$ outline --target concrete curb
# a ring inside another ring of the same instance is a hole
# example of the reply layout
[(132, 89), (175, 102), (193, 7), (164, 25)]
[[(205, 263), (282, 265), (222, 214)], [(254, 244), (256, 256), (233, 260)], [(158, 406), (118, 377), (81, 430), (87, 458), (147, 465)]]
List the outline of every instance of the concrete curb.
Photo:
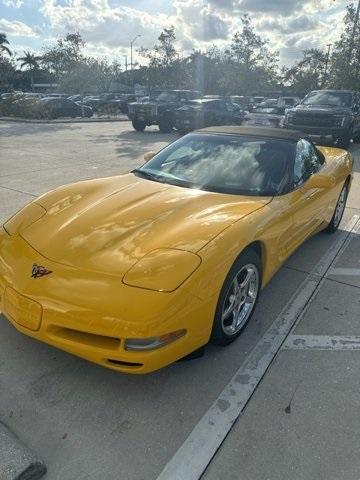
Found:
[(131, 121), (127, 117), (121, 118), (96, 118), (62, 119), (64, 120), (59, 119), (51, 120), (31, 119), (19, 117), (0, 117), (0, 121), (7, 122), (23, 123), (44, 124), (57, 124), (78, 123), (76, 124), (89, 123), (120, 122)]
[(39, 480), (46, 472), (46, 466), (34, 453), (21, 443), (17, 437), (3, 424), (0, 421), (0, 480)]

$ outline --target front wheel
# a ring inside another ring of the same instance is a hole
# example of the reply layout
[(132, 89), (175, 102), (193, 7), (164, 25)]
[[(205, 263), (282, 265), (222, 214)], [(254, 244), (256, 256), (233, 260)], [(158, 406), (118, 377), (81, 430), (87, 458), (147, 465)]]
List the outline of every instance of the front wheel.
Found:
[(344, 212), (346, 204), (348, 193), (349, 188), (348, 186), (348, 182), (346, 182), (342, 189), (336, 205), (334, 213), (331, 220), (329, 224), (326, 228), (325, 231), (330, 233), (334, 233), (338, 228), (342, 219)]
[(354, 143), (360, 143), (360, 129), (355, 135), (354, 133), (353, 139)]
[(351, 139), (352, 136), (350, 132), (347, 132), (347, 133), (337, 139), (336, 146), (340, 147), (338, 148), (348, 149), (350, 145)]
[(211, 341), (216, 344), (225, 346), (233, 342), (241, 333), (249, 321), (254, 311), (259, 296), (261, 283), (261, 264), (259, 256), (252, 250), (247, 250), (239, 256), (227, 275), (218, 300), (211, 337)]
[(137, 131), (141, 131), (141, 132), (145, 130), (146, 126), (145, 122), (141, 120), (135, 119), (132, 122), (133, 128)]

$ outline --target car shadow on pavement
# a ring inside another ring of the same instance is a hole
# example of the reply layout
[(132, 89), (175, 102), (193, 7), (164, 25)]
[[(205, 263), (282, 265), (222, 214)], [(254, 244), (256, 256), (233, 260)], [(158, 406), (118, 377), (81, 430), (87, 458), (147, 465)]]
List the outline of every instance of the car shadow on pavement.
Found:
[(180, 137), (179, 135), (175, 130), (171, 133), (162, 133), (156, 129), (142, 132), (132, 131), (128, 131), (122, 132), (118, 135), (99, 135), (91, 140), (95, 143), (104, 143), (111, 142), (116, 143), (116, 147), (115, 147), (117, 155), (121, 158), (126, 157), (136, 157), (143, 156), (146, 152), (151, 151), (159, 147), (158, 149), (163, 148), (164, 144), (170, 143)]
[[(18, 137), (24, 135), (31, 135), (38, 134), (41, 130), (41, 134), (46, 133), (53, 133), (60, 130), (67, 130), (75, 128), (70, 124), (31, 124), (25, 123), (21, 124), (17, 123), (10, 123), (0, 122), (0, 137)], [(18, 128), (14, 128), (15, 125)]]

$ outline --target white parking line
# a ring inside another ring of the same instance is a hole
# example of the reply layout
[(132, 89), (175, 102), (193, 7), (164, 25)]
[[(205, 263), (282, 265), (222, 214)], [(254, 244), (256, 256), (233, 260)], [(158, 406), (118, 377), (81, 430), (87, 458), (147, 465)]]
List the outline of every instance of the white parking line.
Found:
[(332, 268), (328, 270), (327, 276), (333, 275), (352, 276), (360, 276), (360, 268)]
[(360, 350), (360, 336), (337, 336), (315, 335), (289, 335), (283, 345), (281, 349), (290, 350)]
[(359, 221), (359, 216), (354, 216), (339, 236), (337, 240), (321, 259), (312, 271), (297, 290), (286, 306), (251, 352), (247, 359), (195, 427), (182, 445), (160, 474), (157, 480), (198, 480), (203, 473), (233, 425), (245, 407), (278, 351), (294, 325), (303, 314), (305, 307), (317, 292), (317, 288), (329, 268), (343, 250), (343, 246), (348, 243), (348, 239)]

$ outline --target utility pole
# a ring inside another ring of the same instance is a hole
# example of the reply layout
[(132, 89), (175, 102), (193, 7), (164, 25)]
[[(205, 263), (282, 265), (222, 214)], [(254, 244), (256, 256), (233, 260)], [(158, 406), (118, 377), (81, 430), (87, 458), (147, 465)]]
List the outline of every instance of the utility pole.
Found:
[(133, 45), (137, 38), (141, 37), (141, 35), (137, 35), (130, 43), (130, 70), (134, 69), (133, 68)]
[(322, 88), (324, 85), (326, 80), (328, 67), (330, 56), (330, 52), (332, 44), (327, 44), (328, 49), (327, 52), (326, 58), (324, 71), (322, 83)]
[(125, 70), (127, 73), (128, 68), (127, 55), (123, 55), (123, 56), (125, 60)]

